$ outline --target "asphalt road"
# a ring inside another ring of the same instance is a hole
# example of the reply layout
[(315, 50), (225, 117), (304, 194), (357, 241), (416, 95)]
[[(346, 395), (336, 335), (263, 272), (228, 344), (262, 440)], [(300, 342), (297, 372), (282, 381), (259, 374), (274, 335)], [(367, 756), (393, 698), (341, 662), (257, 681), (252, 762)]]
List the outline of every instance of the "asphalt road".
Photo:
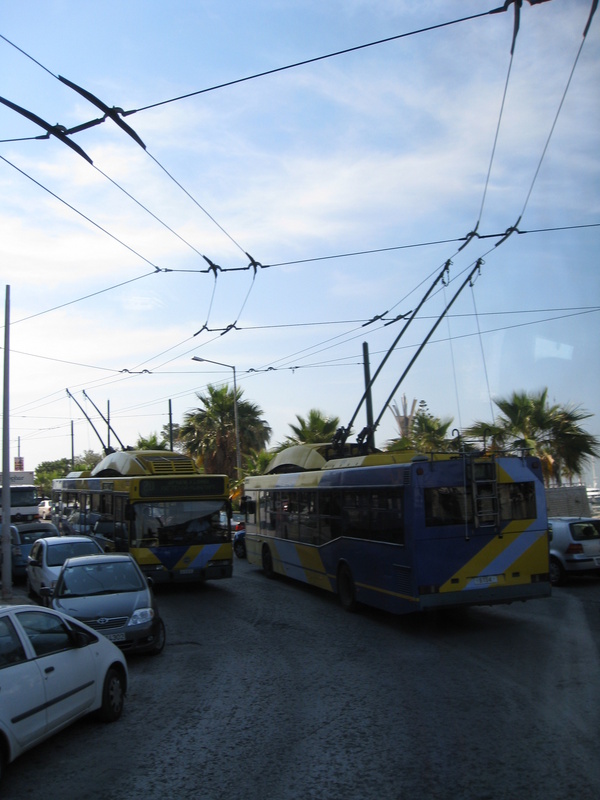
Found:
[(526, 800), (597, 800), (600, 794), (600, 579), (587, 579), (554, 591), (552, 598), (521, 604), (427, 617), (396, 618), (370, 610), (348, 615), (333, 596), (283, 580), (269, 580), (245, 562), (236, 561), (234, 578), (197, 588), (173, 587), (158, 594), (167, 629), (167, 646), (161, 656), (130, 658), (130, 690), (122, 720), (105, 726), (88, 717), (18, 759), (8, 770), (0, 794), (3, 800), (139, 800), (189, 799), (200, 800), (405, 800)]

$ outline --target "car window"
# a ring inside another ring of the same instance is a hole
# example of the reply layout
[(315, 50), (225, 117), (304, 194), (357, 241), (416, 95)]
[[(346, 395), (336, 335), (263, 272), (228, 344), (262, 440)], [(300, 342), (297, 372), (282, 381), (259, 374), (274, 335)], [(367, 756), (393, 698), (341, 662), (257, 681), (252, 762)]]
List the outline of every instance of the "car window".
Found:
[(585, 520), (587, 521), (574, 523), (571, 526), (571, 531), (573, 539), (577, 541), (583, 541), (593, 539), (600, 539), (600, 520), (595, 521), (589, 520)]
[(37, 560), (38, 559), (40, 555), (40, 551), (42, 546), (40, 540), (33, 545), (33, 546), (30, 553), (30, 557), (35, 560)]
[(47, 531), (43, 530), (38, 530), (36, 531), (27, 531), (21, 532), (21, 544), (28, 545), (32, 544), (40, 538), (46, 535)]
[(47, 548), (47, 553), (46, 560), (48, 566), (62, 566), (67, 558), (88, 555), (102, 552), (101, 548), (94, 540), (89, 541), (57, 543)]
[(42, 656), (61, 651), (72, 649), (73, 645), (71, 637), (67, 628), (60, 617), (53, 614), (33, 610), (18, 612), (18, 620), (25, 631), (37, 655)]
[(12, 622), (7, 616), (0, 619), (0, 668), (25, 661), (26, 657), (23, 647)]
[(61, 579), (56, 589), (56, 596), (84, 596), (135, 591), (141, 591), (144, 587), (141, 576), (132, 562), (114, 562), (80, 565), (65, 568), (61, 575)]

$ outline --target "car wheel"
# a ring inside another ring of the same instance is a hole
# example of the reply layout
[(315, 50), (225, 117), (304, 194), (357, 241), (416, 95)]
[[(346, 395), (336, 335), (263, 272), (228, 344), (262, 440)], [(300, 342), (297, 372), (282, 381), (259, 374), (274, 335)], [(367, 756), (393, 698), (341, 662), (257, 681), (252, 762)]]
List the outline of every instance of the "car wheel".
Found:
[(562, 565), (559, 560), (554, 557), (550, 557), (550, 566), (549, 570), (550, 578), (552, 585), (560, 585), (564, 583), (566, 579), (566, 573)]
[(113, 722), (119, 719), (123, 710), (125, 694), (125, 680), (123, 674), (112, 666), (107, 672), (104, 683), (102, 701), (102, 705), (99, 712), (100, 719), (105, 722)]
[(343, 564), (338, 568), (337, 583), (338, 595), (342, 606), (345, 610), (351, 612), (355, 611), (357, 606), (355, 586), (351, 571), (347, 564)]
[(273, 578), (274, 576), (273, 562), (271, 553), (269, 548), (267, 545), (263, 545), (262, 552), (262, 568), (265, 575), (269, 578)]
[(155, 644), (150, 653), (152, 655), (156, 655), (160, 654), (163, 650), (165, 646), (166, 642), (166, 632), (164, 623), (162, 619), (158, 619), (158, 627)]

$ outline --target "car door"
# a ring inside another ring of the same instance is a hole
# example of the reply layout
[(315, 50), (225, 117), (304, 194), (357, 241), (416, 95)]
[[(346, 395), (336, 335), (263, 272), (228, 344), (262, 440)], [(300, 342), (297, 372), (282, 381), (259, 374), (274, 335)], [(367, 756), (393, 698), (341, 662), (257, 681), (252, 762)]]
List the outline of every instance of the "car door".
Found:
[(24, 646), (9, 616), (1, 616), (0, 621), (0, 723), (5, 730), (9, 731), (21, 749), (30, 746), (45, 735), (47, 727), (44, 681), (36, 660), (28, 659)]
[(97, 678), (92, 643), (82, 647), (76, 646), (74, 639), (61, 617), (53, 612), (34, 608), (17, 612), (17, 617), (27, 636), (36, 654), (37, 663), (44, 680), (47, 710), (47, 727), (49, 732), (90, 710), (96, 696), (96, 684)]
[[(38, 540), (33, 546), (30, 553), (27, 568), (27, 576), (30, 586), (34, 593), (39, 594), (40, 588), (42, 584), (42, 568), (45, 552), (45, 547), (42, 540)], [(31, 563), (35, 561), (37, 563)]]

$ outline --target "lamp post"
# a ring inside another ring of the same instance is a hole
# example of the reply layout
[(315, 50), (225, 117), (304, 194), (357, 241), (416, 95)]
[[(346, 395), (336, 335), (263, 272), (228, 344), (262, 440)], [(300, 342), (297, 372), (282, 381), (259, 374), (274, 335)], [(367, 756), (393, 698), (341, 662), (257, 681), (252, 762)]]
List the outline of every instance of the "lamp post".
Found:
[(236, 461), (237, 475), (238, 481), (241, 477), (241, 455), (239, 434), (238, 417), (237, 392), (236, 377), (236, 370), (235, 366), (193, 355), (192, 360), (198, 362), (206, 362), (232, 369), (233, 373), (234, 401), (234, 418), (236, 449)]

